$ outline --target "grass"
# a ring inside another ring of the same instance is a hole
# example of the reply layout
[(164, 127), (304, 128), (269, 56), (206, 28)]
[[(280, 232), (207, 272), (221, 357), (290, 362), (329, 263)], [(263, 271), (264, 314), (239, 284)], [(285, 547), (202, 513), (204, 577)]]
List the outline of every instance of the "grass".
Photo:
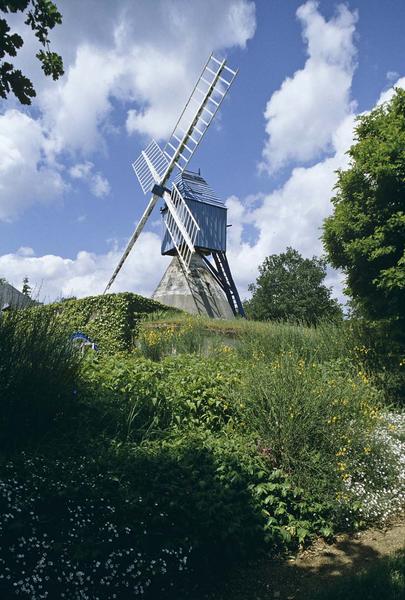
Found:
[(58, 419), (63, 419), (65, 414), (70, 411), (74, 402), (74, 394), (79, 374), (80, 357), (69, 341), (70, 332), (61, 328), (54, 318), (33, 311), (29, 321), (21, 319), (21, 314), (27, 311), (13, 311), (0, 317), (0, 451), (9, 451), (28, 444), (37, 444), (49, 434)]
[(224, 343), (237, 348), (242, 359), (249, 360), (256, 357), (271, 359), (283, 352), (293, 351), (302, 358), (309, 361), (321, 361), (354, 356), (354, 333), (349, 324), (345, 323), (338, 325), (328, 322), (322, 323), (316, 327), (309, 327), (302, 325), (272, 322), (272, 323), (253, 322), (242, 319), (235, 319), (231, 321), (215, 320), (203, 317), (194, 317), (184, 314), (175, 315), (162, 312), (150, 314), (142, 323), (137, 334), (137, 345), (144, 355), (156, 360), (173, 353), (191, 352), (206, 353)]

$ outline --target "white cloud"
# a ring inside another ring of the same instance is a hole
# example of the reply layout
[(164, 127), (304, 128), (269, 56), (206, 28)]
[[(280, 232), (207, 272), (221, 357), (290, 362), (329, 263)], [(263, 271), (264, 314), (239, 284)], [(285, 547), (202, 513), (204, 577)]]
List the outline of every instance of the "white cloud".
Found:
[(117, 85), (119, 78), (124, 71), (126, 62), (124, 56), (117, 56), (113, 49), (108, 50), (83, 44), (78, 47), (74, 63), (66, 68), (66, 76), (57, 83), (47, 87), (38, 100), (42, 110), (44, 123), (49, 131), (53, 152), (68, 151), (72, 153), (77, 152), (85, 156), (105, 148), (105, 143), (102, 129), (105, 122), (112, 109), (110, 97), (114, 95), (114, 89)]
[(107, 179), (99, 172), (94, 172), (94, 163), (87, 161), (83, 163), (78, 163), (74, 165), (69, 169), (69, 173), (72, 178), (84, 180), (89, 186), (91, 193), (97, 197), (102, 197), (108, 195), (110, 192), (110, 185)]
[(17, 250), (17, 254), (21, 256), (25, 256), (26, 257), (35, 255), (33, 248), (29, 247), (22, 246)]
[(7, 110), (0, 118), (0, 220), (10, 220), (14, 219), (35, 203), (45, 203), (54, 202), (62, 196), (65, 186), (59, 167), (55, 162), (48, 161), (46, 153), (47, 135), (40, 121), (35, 120), (26, 114), (17, 110)]
[[(3, 126), (1, 145), (3, 170), (0, 174), (0, 219), (14, 218), (33, 203), (60, 198), (64, 188), (63, 173), (58, 164), (82, 163), (101, 152), (108, 154), (107, 134), (128, 132), (161, 138), (169, 133), (194, 83), (202, 62), (212, 50), (222, 53), (233, 46), (244, 47), (255, 31), (255, 4), (249, 0), (195, 0), (191, 3), (187, 0), (121, 1), (96, 0), (62, 0), (57, 4), (63, 15), (63, 25), (54, 29), (51, 35), (53, 48), (64, 56), (65, 76), (56, 83), (44, 77), (34, 56), (37, 49), (37, 40), (24, 29), (24, 44), (15, 61), (16, 66), (31, 74), (37, 93), (35, 118), (26, 116), (22, 111), (15, 111), (14, 120), (24, 124), (32, 153), (22, 147), (22, 136), (10, 126)], [(96, 173), (90, 183), (93, 194), (100, 196), (108, 194), (109, 184), (101, 173)], [(11, 200), (10, 189), (17, 172), (24, 170), (18, 185), (16, 201)], [(12, 16), (18, 28), (23, 27), (17, 16)], [(119, 117), (115, 109), (118, 104), (122, 110)]]
[[(73, 295), (80, 297), (102, 293), (124, 249), (116, 246), (105, 254), (97, 254), (81, 250), (74, 259), (54, 255), (34, 256), (31, 248), (27, 253), (20, 248), (17, 252), (0, 256), (0, 274), (17, 287), (21, 282), (24, 276), (28, 276), (30, 284), (39, 300), (48, 302), (59, 298)], [(164, 269), (168, 264), (170, 259), (160, 256), (160, 237), (153, 233), (143, 233), (136, 247), (127, 260), (118, 278), (111, 288), (111, 292), (132, 291), (146, 296), (150, 296), (160, 279)]]
[(344, 117), (352, 111), (350, 100), (350, 90), (354, 67), (355, 48), (353, 42), (353, 37), (357, 16), (355, 12), (350, 12), (345, 5), (339, 5), (335, 16), (328, 21), (318, 12), (318, 2), (310, 0), (298, 8), (297, 15), (303, 27), (303, 37), (307, 45), (308, 58), (303, 69), (296, 71), (294, 75), (284, 80), (279, 90), (273, 93), (267, 104), (265, 112), (267, 138), (263, 151), (263, 158), (260, 169), (273, 173), (290, 161), (307, 162), (319, 156), (322, 151), (333, 151), (332, 135)]
[[(228, 254), (231, 265), (243, 298), (248, 295), (247, 286), (257, 278), (257, 266), (270, 254), (283, 252), (287, 246), (292, 246), (307, 257), (322, 254), (323, 250), (320, 238), (323, 220), (332, 212), (332, 206), (330, 200), (334, 194), (334, 186), (336, 182), (336, 169), (347, 168), (350, 159), (346, 153), (354, 141), (355, 114), (347, 114), (331, 134), (332, 155), (309, 167), (297, 167), (293, 169), (289, 178), (280, 188), (265, 196), (259, 196), (253, 204), (250, 198), (242, 201), (234, 196), (228, 199), (228, 221), (233, 225), (228, 231)], [(344, 279), (342, 274), (330, 268), (327, 275), (326, 284), (333, 287), (334, 295), (343, 303), (348, 299), (343, 295)], [(390, 89), (383, 91), (375, 105), (392, 99), (395, 87), (405, 88), (405, 76), (397, 80)], [(247, 227), (253, 227), (256, 234), (254, 241), (250, 243), (245, 242)]]
[(399, 77), (399, 73), (395, 71), (388, 71), (386, 74), (386, 76), (387, 80), (391, 82), (396, 81)]
[[(393, 96), (395, 92), (395, 88), (401, 88), (405, 89), (405, 77), (401, 77), (401, 78), (397, 78), (397, 81), (391, 85), (393, 86), (389, 88), (389, 89), (382, 92), (377, 102), (377, 105), (379, 105), (390, 100)], [(398, 77), (398, 74), (396, 74), (397, 76)]]
[[(330, 214), (332, 208), (330, 200), (333, 195), (333, 188), (336, 181), (336, 169), (347, 167), (348, 157), (345, 153), (353, 141), (354, 115), (349, 115), (342, 121), (332, 137), (334, 155), (323, 160), (310, 167), (295, 167), (289, 178), (283, 186), (262, 198), (254, 204), (242, 202), (234, 196), (227, 200), (228, 220), (233, 226), (229, 229), (228, 246), (228, 254), (232, 269), (240, 287), (242, 296), (246, 296), (248, 284), (253, 282), (257, 276), (257, 266), (270, 254), (284, 252), (287, 246), (291, 246), (307, 257), (322, 254), (321, 229), (323, 219)], [(246, 226), (255, 227), (256, 239), (250, 243), (244, 242)], [(336, 292), (341, 298), (341, 278), (331, 272), (328, 279), (335, 285), (340, 284)]]

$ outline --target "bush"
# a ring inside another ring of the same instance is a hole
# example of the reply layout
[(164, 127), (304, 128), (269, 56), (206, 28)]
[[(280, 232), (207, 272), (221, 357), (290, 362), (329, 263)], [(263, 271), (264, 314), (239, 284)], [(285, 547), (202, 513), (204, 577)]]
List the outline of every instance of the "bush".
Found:
[(8, 313), (0, 319), (0, 449), (11, 451), (15, 447), (38, 441), (49, 433), (57, 420), (61, 420), (72, 409), (79, 368), (79, 355), (72, 347), (67, 333), (54, 318), (47, 314), (27, 310)]
[[(170, 588), (187, 565), (190, 546), (186, 541), (181, 546), (178, 539), (170, 536), (173, 529), (168, 515), (162, 511), (158, 496), (144, 498), (142, 492), (147, 486), (133, 488), (126, 477), (107, 460), (82, 457), (61, 461), (42, 457), (29, 458), (24, 455), (5, 464), (1, 470), (0, 497), (0, 597), (7, 598), (22, 595), (32, 598), (106, 599), (115, 598), (131, 598), (149, 591), (154, 598)], [(137, 467), (142, 468), (143, 462), (137, 461)]]
[(232, 418), (234, 411), (230, 397), (232, 388), (239, 379), (240, 374), (236, 365), (225, 357), (210, 357), (188, 356), (168, 357), (157, 363), (148, 359), (123, 354), (112, 357), (89, 356), (83, 365), (82, 378), (78, 399), (89, 407), (88, 418), (92, 423), (82, 423), (86, 429), (91, 428), (99, 434), (103, 431), (107, 431), (111, 437), (124, 441), (130, 440), (138, 442), (153, 437), (159, 437), (179, 428), (202, 426), (212, 431), (217, 431), (226, 425)]
[[(131, 348), (138, 323), (144, 315), (167, 308), (159, 302), (131, 293), (119, 293), (102, 295), (89, 297), (78, 300), (70, 299), (61, 302), (30, 309), (27, 313), (36, 312), (43, 314), (50, 314), (56, 317), (64, 328), (72, 333), (79, 330), (83, 332), (99, 345), (100, 349), (104, 352), (111, 354)], [(172, 308), (173, 314), (180, 312)]]
[(395, 323), (387, 321), (373, 322), (361, 319), (351, 321), (351, 326), (357, 340), (355, 350), (358, 360), (362, 362), (366, 369), (372, 372), (375, 383), (383, 393), (387, 404), (394, 403), (399, 406), (404, 405), (405, 391), (405, 332)]
[(327, 525), (324, 516), (325, 508), (308, 500), (302, 491), (293, 486), (286, 475), (269, 467), (266, 457), (258, 453), (255, 441), (235, 433), (230, 437), (198, 431), (159, 442), (152, 440), (139, 446), (123, 445), (94, 459), (82, 456), (75, 459), (33, 458), (22, 455), (0, 467), (0, 596), (7, 598), (18, 592), (35, 597), (102, 598), (129, 598), (139, 594), (154, 598), (167, 597), (169, 589), (182, 585), (186, 569), (198, 581), (215, 571), (220, 573), (230, 560), (243, 556), (251, 556), (265, 543), (274, 550), (297, 544)]
[(370, 435), (377, 423), (379, 416), (379, 395), (369, 381), (365, 373), (356, 371), (347, 359), (339, 359), (321, 364), (307, 362), (292, 352), (286, 352), (269, 362), (261, 360), (251, 365), (239, 393), (241, 414), (248, 430), (256, 433), (263, 448), (273, 463), (291, 474), (297, 484), (311, 490), (315, 498), (327, 498), (332, 501), (343, 488), (343, 482), (349, 475), (351, 457), (364, 452), (364, 448), (370, 446)]

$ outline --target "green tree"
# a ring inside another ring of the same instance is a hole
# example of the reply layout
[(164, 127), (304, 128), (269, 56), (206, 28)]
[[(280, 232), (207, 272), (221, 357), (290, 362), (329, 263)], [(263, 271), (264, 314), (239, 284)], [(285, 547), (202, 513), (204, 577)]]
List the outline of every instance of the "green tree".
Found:
[[(36, 55), (40, 62), (45, 75), (50, 76), (55, 80), (64, 74), (62, 56), (49, 50), (48, 31), (62, 22), (62, 17), (54, 3), (50, 0), (0, 0), (0, 11), (7, 14), (20, 12), (24, 13), (25, 18), (24, 23), (32, 29), (43, 48)], [(13, 64), (7, 60), (11, 57), (15, 57), (24, 43), (22, 37), (16, 33), (11, 33), (10, 27), (5, 17), (0, 19), (0, 97), (6, 99), (11, 91), (22, 104), (31, 104), (31, 98), (37, 96), (32, 83), (19, 69), (15, 69)]]
[(337, 300), (331, 298), (331, 290), (323, 284), (326, 274), (326, 261), (321, 258), (304, 259), (297, 251), (290, 247), (284, 253), (268, 256), (259, 268), (259, 275), (255, 284), (250, 284), (249, 289), (252, 293), (252, 298), (244, 304), (248, 317), (258, 320), (282, 320), (307, 323), (313, 325), (324, 319), (333, 319), (342, 318), (342, 310)]
[(22, 294), (27, 295), (25, 296), (31, 297), (32, 288), (31, 287), (29, 284), (29, 280), (27, 276), (23, 278)]
[(348, 169), (338, 171), (336, 194), (333, 199), (334, 213), (325, 220), (323, 238), (326, 251), (332, 265), (343, 270), (347, 278), (347, 291), (353, 299), (353, 303), (363, 316), (370, 320), (386, 320), (403, 325), (405, 318), (405, 105), (405, 90), (397, 89), (391, 101), (378, 107), (368, 114), (360, 116), (357, 121), (355, 144), (348, 150), (351, 161)]

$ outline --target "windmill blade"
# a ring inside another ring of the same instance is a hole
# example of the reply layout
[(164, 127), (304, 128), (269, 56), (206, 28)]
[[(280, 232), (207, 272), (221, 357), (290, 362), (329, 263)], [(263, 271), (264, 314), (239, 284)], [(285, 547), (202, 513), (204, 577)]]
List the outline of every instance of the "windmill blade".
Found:
[(200, 228), (180, 192), (175, 184), (173, 184), (171, 194), (165, 191), (163, 197), (168, 209), (165, 216), (164, 222), (182, 263), (188, 272), (192, 255), (195, 251), (194, 245)]
[(234, 71), (227, 66), (225, 60), (220, 61), (211, 54), (203, 69), (201, 74), (181, 115), (163, 151), (170, 164), (174, 163), (182, 172), (187, 165), (206, 132), (236, 76), (238, 71)]
[(134, 170), (142, 189), (145, 194), (152, 191), (152, 189), (155, 184), (159, 185), (165, 177), (168, 170), (169, 162), (168, 158), (163, 152), (155, 140), (152, 140), (147, 147), (133, 164)]
[(142, 231), (159, 198), (155, 193), (151, 198), (132, 236), (129, 241), (125, 250), (118, 264), (103, 293), (107, 292), (113, 283), (115, 279), (122, 267), (131, 250)]

